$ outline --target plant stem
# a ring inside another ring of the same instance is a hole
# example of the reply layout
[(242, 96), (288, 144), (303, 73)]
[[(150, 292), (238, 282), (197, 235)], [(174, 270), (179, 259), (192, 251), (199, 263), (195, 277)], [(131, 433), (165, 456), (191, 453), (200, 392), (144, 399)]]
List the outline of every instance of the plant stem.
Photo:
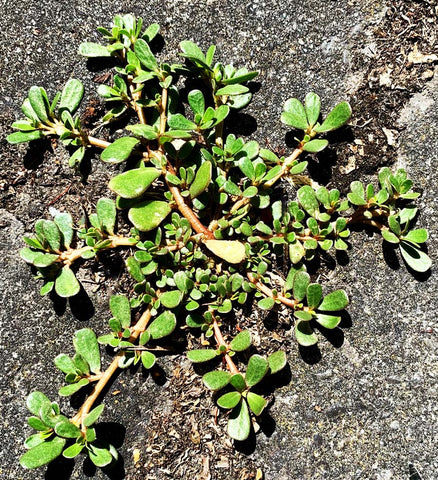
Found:
[[(93, 250), (93, 247), (89, 246), (87, 246), (77, 249), (70, 249), (66, 251), (61, 253), (57, 261), (62, 262), (66, 265), (70, 265), (76, 260), (81, 257), (84, 252)], [(127, 237), (113, 235), (109, 235), (107, 239), (111, 240), (111, 244), (101, 249), (103, 250), (120, 247), (121, 246), (134, 246), (137, 242), (135, 239)]]
[(287, 298), (280, 294), (276, 294), (268, 287), (259, 281), (257, 277), (248, 271), (247, 276), (250, 282), (256, 286), (256, 288), (267, 296), (275, 300), (279, 300), (282, 303), (287, 306), (295, 309), (299, 302), (293, 299)]
[(137, 101), (141, 99), (141, 91), (136, 91), (135, 92), (136, 88), (132, 83), (133, 77), (132, 75), (128, 75), (127, 79), (129, 86), (130, 93), (134, 103), (134, 107), (138, 117), (141, 124), (147, 124), (146, 120), (145, 113), (143, 109), (140, 105), (137, 104)]
[[(216, 318), (213, 317), (213, 329), (215, 337), (215, 339), (218, 345), (218, 347), (223, 346), (227, 347), (228, 349), (228, 346), (224, 340), (218, 324)], [(237, 367), (231, 358), (228, 354), (229, 353), (225, 353), (224, 356), (228, 368), (232, 374), (238, 374), (240, 373)]]
[[(83, 421), (90, 411), (99, 396), (118, 368), (120, 358), (124, 356), (126, 352), (119, 352), (105, 371), (96, 385), (95, 385), (91, 394), (86, 400), (76, 414), (70, 421), (79, 427), (81, 425), (83, 433), (85, 433), (86, 427), (83, 426)], [(143, 314), (133, 329), (130, 338), (127, 340), (132, 343), (135, 341), (146, 328), (151, 318), (151, 311), (150, 306)]]
[(162, 89), (161, 103), (160, 124), (160, 134), (164, 133), (166, 129), (167, 116), (166, 114), (167, 108), (168, 94), (168, 90), (165, 88)]

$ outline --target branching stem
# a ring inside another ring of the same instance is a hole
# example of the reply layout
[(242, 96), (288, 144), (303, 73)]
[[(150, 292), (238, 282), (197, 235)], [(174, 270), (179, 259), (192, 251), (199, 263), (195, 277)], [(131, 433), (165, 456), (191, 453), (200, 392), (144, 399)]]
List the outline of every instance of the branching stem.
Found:
[(268, 287), (258, 280), (257, 276), (249, 272), (247, 276), (250, 282), (256, 286), (256, 288), (267, 296), (275, 300), (279, 300), (282, 303), (287, 306), (295, 309), (299, 302), (293, 299), (287, 298), (280, 294), (274, 294), (273, 290)]
[[(218, 347), (223, 346), (228, 347), (228, 346), (223, 337), (218, 324), (216, 318), (213, 317), (213, 325), (212, 323), (215, 339), (217, 343)], [(240, 373), (237, 367), (228, 353), (224, 353), (224, 358), (228, 368), (233, 375), (235, 374), (239, 374)]]

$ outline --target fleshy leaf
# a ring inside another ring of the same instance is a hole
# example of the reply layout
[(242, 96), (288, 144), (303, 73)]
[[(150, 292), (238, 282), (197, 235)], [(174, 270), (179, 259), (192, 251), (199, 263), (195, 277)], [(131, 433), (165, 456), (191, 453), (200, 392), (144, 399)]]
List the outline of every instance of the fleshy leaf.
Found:
[(34, 447), (21, 456), (20, 461), (20, 465), (25, 468), (32, 469), (48, 464), (62, 453), (66, 440), (58, 437), (55, 437), (50, 440), (44, 442)]
[(344, 101), (336, 105), (333, 109), (328, 115), (322, 124), (314, 129), (318, 133), (331, 131), (341, 127), (343, 125), (348, 121), (351, 115), (351, 108), (348, 102)]
[(114, 234), (114, 230), (116, 219), (116, 208), (115, 203), (113, 200), (106, 198), (100, 198), (97, 203), (96, 207), (96, 211), (99, 222), (102, 226), (103, 230), (112, 235)]
[(221, 408), (230, 409), (235, 407), (239, 402), (242, 397), (240, 393), (236, 391), (232, 391), (225, 394), (218, 398), (217, 403)]
[(230, 437), (234, 439), (239, 441), (243, 441), (247, 439), (250, 433), (251, 429), (251, 422), (247, 404), (243, 399), (238, 404), (232, 411), (228, 423), (228, 433)]
[(64, 110), (67, 110), (73, 115), (77, 109), (82, 99), (84, 92), (84, 86), (79, 80), (75, 79), (70, 79), (65, 85), (62, 92), (58, 109), (60, 113)]
[(217, 357), (218, 354), (216, 350), (210, 349), (195, 349), (197, 350), (192, 350), (187, 352), (187, 357), (194, 363), (200, 363), (209, 361)]
[(154, 168), (149, 167), (145, 168), (141, 168), (130, 170), (112, 178), (108, 185), (111, 190), (121, 197), (129, 199), (138, 197), (144, 193), (157, 178), (161, 175), (161, 171)]
[(212, 175), (212, 165), (210, 161), (205, 161), (198, 169), (194, 180), (189, 189), (191, 199), (195, 198), (205, 191), (209, 185), (211, 181)]
[(400, 242), (400, 250), (403, 258), (410, 268), (418, 272), (425, 272), (430, 269), (432, 263), (428, 255), (413, 245), (404, 241)]
[(135, 147), (139, 142), (139, 140), (133, 137), (123, 137), (116, 140), (103, 150), (101, 154), (101, 160), (108, 163), (120, 163), (128, 159)]
[(402, 240), (403, 240), (420, 244), (426, 242), (428, 238), (428, 233), (426, 229), (415, 229), (417, 230), (412, 230), (403, 235)]
[(28, 142), (39, 139), (44, 138), (44, 135), (42, 131), (38, 130), (34, 130), (32, 131), (20, 132), (15, 132), (11, 134), (6, 137), (7, 141), (11, 144), (16, 144)]
[(238, 352), (246, 350), (250, 347), (251, 343), (251, 335), (249, 331), (240, 331), (236, 336), (231, 342), (230, 345), (230, 349), (236, 352)]
[(74, 274), (68, 266), (64, 266), (61, 270), (55, 281), (55, 290), (57, 294), (61, 297), (65, 298), (74, 296), (78, 294), (80, 290), (80, 285)]
[(131, 309), (129, 300), (126, 296), (122, 295), (114, 295), (110, 297), (110, 309), (113, 316), (120, 322), (121, 326), (125, 329), (130, 327), (131, 323)]
[(67, 374), (76, 372), (76, 368), (74, 363), (73, 361), (68, 355), (64, 354), (59, 354), (54, 360), (55, 366), (63, 372)]
[(234, 264), (241, 263), (246, 257), (245, 247), (244, 244), (238, 241), (228, 240), (206, 240), (204, 243), (207, 248), (216, 255), (229, 263)]
[(309, 126), (313, 127), (318, 120), (320, 112), (320, 98), (316, 93), (310, 92), (306, 95), (305, 102), (305, 108), (307, 119)]
[(278, 351), (271, 354), (268, 358), (268, 362), (271, 374), (274, 374), (281, 370), (286, 366), (287, 362), (287, 357), (285, 352), (283, 351)]
[(318, 313), (316, 316), (316, 320), (319, 324), (328, 329), (333, 329), (338, 326), (341, 320), (341, 316), (336, 316), (326, 315)]
[(62, 243), (67, 250), (70, 246), (73, 237), (73, 221), (71, 215), (68, 213), (59, 213), (54, 217), (54, 221), (60, 231), (62, 235)]
[(303, 346), (312, 346), (318, 342), (318, 338), (313, 332), (312, 328), (310, 326), (308, 321), (302, 321), (298, 320), (295, 325), (295, 333), (296, 339), (299, 344)]
[(211, 390), (215, 391), (219, 390), (224, 387), (229, 383), (231, 376), (230, 372), (222, 371), (214, 371), (206, 373), (203, 377), (203, 381), (206, 387)]
[(136, 205), (130, 209), (128, 215), (130, 220), (136, 228), (141, 231), (150, 231), (157, 227), (167, 216), (171, 212), (171, 208), (167, 202), (154, 200), (147, 200)]
[(320, 284), (311, 284), (307, 286), (307, 291), (306, 295), (307, 299), (307, 303), (310, 308), (314, 308), (318, 307), (319, 303), (321, 302), (322, 296), (322, 288)]
[(247, 385), (251, 387), (255, 385), (261, 381), (266, 374), (268, 370), (269, 366), (267, 360), (261, 356), (256, 354), (252, 356), (249, 360), (247, 370), (245, 376), (245, 380)]
[(66, 438), (76, 438), (80, 436), (81, 436), (81, 432), (79, 428), (75, 425), (69, 421), (62, 421), (55, 426), (55, 432), (58, 436)]
[(147, 351), (143, 351), (141, 354), (141, 360), (144, 368), (148, 370), (152, 368), (154, 366), (156, 359), (155, 355), (151, 352)]
[(48, 397), (43, 393), (38, 391), (34, 391), (28, 396), (26, 401), (27, 407), (31, 413), (38, 416), (40, 411), (43, 406), (50, 406), (51, 403)]
[(303, 271), (298, 271), (294, 277), (293, 286), (293, 296), (295, 300), (300, 301), (305, 298), (310, 281), (310, 277), (308, 273)]
[(90, 460), (98, 467), (104, 467), (108, 465), (113, 461), (113, 457), (107, 448), (99, 447), (92, 443), (88, 452)]
[(88, 363), (92, 372), (96, 373), (100, 372), (101, 364), (99, 347), (95, 333), (90, 328), (85, 328), (75, 332), (73, 343), (75, 347), (76, 352), (82, 356)]
[(327, 140), (323, 139), (316, 139), (308, 142), (303, 145), (303, 150), (307, 152), (313, 153), (317, 153), (321, 151), (326, 148), (329, 142)]
[(284, 106), (284, 110), (281, 116), (282, 123), (297, 129), (306, 130), (308, 126), (306, 113), (305, 109), (303, 105), (297, 98), (292, 98), (287, 100)]
[(170, 291), (167, 291), (160, 295), (160, 301), (163, 306), (167, 308), (175, 308), (181, 303), (183, 295), (181, 294), (183, 293), (178, 290), (174, 290)]
[(86, 57), (90, 58), (101, 57), (109, 57), (112, 55), (105, 46), (96, 43), (90, 42), (85, 42), (80, 44), (79, 50), (79, 54)]
[[(155, 319), (150, 325), (147, 330), (153, 339), (159, 339), (171, 334), (174, 330), (176, 326), (176, 316), (171, 312), (166, 310)], [(173, 293), (172, 291), (167, 293)]]
[(343, 309), (349, 304), (347, 293), (343, 290), (337, 290), (332, 292), (324, 297), (321, 303), (318, 308), (318, 310), (325, 311), (338, 311)]
[(307, 184), (299, 189), (297, 193), (299, 201), (302, 206), (310, 215), (314, 217), (319, 210), (319, 203), (316, 197), (316, 194), (312, 187)]
[(101, 404), (93, 409), (85, 418), (83, 422), (84, 426), (89, 427), (95, 423), (100, 416), (104, 408), (104, 404)]
[(267, 403), (267, 402), (263, 397), (252, 392), (248, 392), (247, 397), (247, 401), (250, 408), (253, 413), (257, 416), (261, 414), (265, 407)]
[(134, 50), (137, 57), (144, 66), (149, 70), (154, 71), (158, 69), (158, 65), (156, 59), (152, 53), (148, 44), (146, 41), (140, 38), (135, 42), (134, 46)]

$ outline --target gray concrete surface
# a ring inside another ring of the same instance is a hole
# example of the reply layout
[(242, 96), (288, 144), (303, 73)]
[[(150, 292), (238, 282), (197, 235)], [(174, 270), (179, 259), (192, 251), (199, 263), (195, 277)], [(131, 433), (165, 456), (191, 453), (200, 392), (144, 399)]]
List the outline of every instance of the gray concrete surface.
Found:
[[(174, 57), (179, 40), (194, 39), (204, 48), (215, 42), (220, 59), (261, 70), (260, 89), (247, 113), (256, 118), (258, 130), (251, 135), (262, 143), (267, 136), (275, 144), (283, 144), (285, 131), (278, 120), (285, 99), (315, 90), (330, 104), (354, 92), (361, 80), (361, 68), (353, 67), (351, 59), (372, 42), (371, 29), (380, 19), (386, 3), (377, 0), (331, 1), (200, 1), (197, 5), (189, 1), (109, 1), (81, 2), (0, 1), (0, 53), (2, 60), (0, 83), (1, 156), (13, 166), (11, 175), (26, 176), (20, 196), (14, 197), (14, 186), (0, 218), (0, 298), (1, 302), (0, 337), (0, 403), (1, 407), (0, 476), (5, 479), (63, 478), (59, 472), (46, 474), (44, 468), (28, 473), (17, 464), (28, 429), (23, 421), (27, 414), (24, 399), (31, 390), (42, 389), (54, 399), (62, 380), (50, 361), (61, 351), (67, 351), (63, 337), (71, 337), (75, 329), (89, 325), (104, 330), (108, 290), (93, 293), (93, 285), (85, 285), (97, 311), (93, 319), (80, 319), (38, 294), (39, 285), (32, 278), (30, 270), (18, 257), (22, 234), (30, 232), (35, 219), (48, 214), (46, 204), (60, 192), (45, 190), (37, 170), (22, 173), (27, 147), (9, 147), (4, 140), (8, 126), (19, 114), (19, 107), (30, 85), (43, 84), (52, 95), (71, 75), (85, 81), (88, 96), (93, 96), (92, 78), (96, 75), (76, 53), (80, 41), (97, 39), (96, 26), (108, 24), (115, 13), (132, 12), (151, 22), (160, 22), (166, 43), (163, 55)], [(257, 435), (257, 448), (248, 455), (236, 453), (225, 468), (213, 463), (210, 467), (211, 479), (240, 479), (244, 465), (251, 473), (261, 467), (267, 480), (330, 479), (407, 479), (411, 462), (425, 480), (433, 480), (438, 474), (436, 386), (437, 376), (436, 266), (429, 279), (413, 278), (402, 264), (396, 272), (386, 264), (378, 236), (355, 232), (348, 266), (338, 266), (325, 288), (345, 287), (352, 300), (349, 310), (352, 327), (344, 329), (344, 343), (336, 349), (325, 340), (320, 343), (322, 359), (314, 364), (304, 363), (291, 337), (291, 383), (277, 391), (271, 412), (276, 424), (272, 433)], [(424, 190), (418, 224), (430, 229), (429, 253), (437, 264), (437, 137), (438, 107), (437, 80), (433, 80), (420, 96), (407, 105), (403, 118), (405, 128), (399, 140), (399, 159)], [(125, 441), (120, 449), (125, 462), (125, 478), (168, 479), (165, 466), (138, 473), (132, 459), (134, 449), (139, 448), (142, 462), (157, 454), (147, 449), (149, 440), (144, 432), (154, 406), (171, 418), (173, 405), (168, 385), (159, 386), (137, 374), (129, 374), (116, 381), (112, 389), (122, 393), (106, 400), (109, 405), (105, 420), (120, 423), (126, 428)], [(67, 179), (69, 171), (58, 163), (66, 160), (61, 150), (56, 150), (43, 167), (45, 174), (59, 172)], [(95, 164), (89, 183), (79, 195), (96, 185), (104, 170)], [(87, 478), (89, 473), (78, 460), (71, 473), (72, 478)], [(200, 457), (193, 453), (180, 462), (189, 466), (202, 466)], [(171, 376), (174, 365), (171, 361), (164, 369)], [(182, 466), (176, 478), (187, 479)], [(205, 453), (202, 431), (199, 452)], [(105, 473), (97, 472), (95, 478), (108, 478)]]

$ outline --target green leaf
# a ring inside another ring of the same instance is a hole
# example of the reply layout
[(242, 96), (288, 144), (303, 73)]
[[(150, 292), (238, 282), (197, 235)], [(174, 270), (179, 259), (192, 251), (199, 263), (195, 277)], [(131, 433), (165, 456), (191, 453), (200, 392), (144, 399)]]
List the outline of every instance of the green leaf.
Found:
[(55, 254), (45, 254), (40, 252), (36, 252), (38, 253), (33, 259), (33, 265), (40, 268), (44, 268), (49, 266), (53, 264), (59, 257), (59, 255)]
[(136, 205), (129, 210), (128, 216), (133, 225), (140, 231), (148, 231), (152, 230), (161, 224), (161, 223), (167, 216), (171, 212), (171, 208), (167, 202), (152, 200), (147, 200)]
[(68, 396), (72, 395), (82, 388), (83, 387), (89, 384), (89, 380), (85, 378), (83, 378), (76, 383), (70, 384), (63, 387), (59, 389), (59, 392), (58, 392), (60, 396)]
[(62, 243), (67, 250), (70, 246), (73, 237), (73, 221), (71, 215), (68, 213), (59, 213), (54, 217), (54, 221), (56, 225), (60, 231), (62, 235)]
[(348, 200), (354, 205), (366, 205), (367, 203), (365, 199), (365, 192), (364, 185), (359, 181), (353, 181), (350, 185), (351, 191), (352, 192), (347, 194)]
[(148, 140), (154, 140), (158, 138), (158, 133), (155, 129), (155, 128), (150, 125), (141, 124), (138, 124), (134, 125), (129, 125), (125, 128), (132, 132), (135, 136), (144, 138)]
[(317, 343), (318, 340), (316, 335), (314, 334), (312, 329), (310, 326), (308, 321), (302, 321), (298, 320), (295, 325), (295, 333), (296, 339), (299, 344), (303, 346), (311, 346)]
[(83, 423), (85, 427), (89, 427), (95, 423), (97, 421), (104, 409), (104, 404), (101, 404), (93, 409), (85, 418), (83, 422)]
[[(25, 440), (24, 445), (26, 449), (30, 449), (44, 442), (45, 438), (41, 435), (38, 433), (39, 434), (34, 434), (30, 436)], [(46, 425), (45, 430), (47, 430), (47, 426)]]
[(145, 275), (142, 272), (142, 270), (139, 262), (133, 257), (129, 257), (126, 261), (127, 269), (130, 274), (137, 282), (141, 282), (145, 279)]
[(246, 257), (245, 245), (239, 241), (225, 240), (206, 240), (204, 243), (207, 248), (216, 255), (229, 263), (233, 264), (237, 264), (242, 262)]
[(144, 66), (149, 70), (154, 71), (158, 71), (158, 65), (156, 59), (152, 53), (148, 44), (146, 41), (140, 38), (135, 42), (134, 47), (134, 51), (137, 57)]
[(197, 350), (192, 350), (188, 352), (187, 353), (187, 357), (194, 363), (200, 363), (209, 361), (217, 357), (218, 355), (217, 350), (209, 349), (195, 349)]
[(54, 360), (55, 366), (63, 372), (67, 374), (72, 373), (76, 373), (76, 369), (75, 365), (73, 361), (68, 355), (64, 354), (59, 354)]
[(297, 129), (306, 130), (308, 126), (306, 112), (304, 107), (300, 101), (295, 98), (291, 98), (286, 101), (284, 106), (284, 110), (281, 116), (282, 123)]
[(181, 114), (177, 114), (171, 115), (168, 120), (168, 124), (172, 129), (177, 130), (186, 130), (190, 131), (192, 130), (196, 130), (197, 126), (196, 123), (193, 122), (186, 118)]
[(410, 268), (418, 272), (425, 272), (430, 269), (432, 263), (430, 258), (424, 252), (417, 248), (413, 245), (404, 241), (400, 242), (400, 250), (403, 258)]
[(287, 362), (287, 357), (285, 352), (283, 351), (278, 351), (271, 354), (268, 358), (268, 362), (271, 374), (274, 374), (281, 370), (286, 366)]
[(44, 442), (32, 448), (20, 457), (20, 465), (25, 468), (30, 469), (36, 468), (48, 464), (61, 454), (67, 440), (57, 437), (55, 437), (50, 440)]
[(240, 374), (233, 374), (230, 379), (230, 383), (234, 388), (240, 392), (243, 392), (247, 387), (244, 377)]
[(248, 392), (247, 397), (247, 401), (250, 408), (253, 413), (257, 416), (259, 416), (262, 412), (266, 406), (267, 402), (263, 397), (252, 392)]
[(102, 227), (108, 234), (113, 235), (116, 219), (116, 208), (115, 203), (113, 200), (106, 198), (100, 198), (97, 203), (96, 207), (96, 211), (99, 223)]
[(62, 92), (58, 109), (60, 113), (64, 110), (67, 110), (73, 115), (76, 111), (83, 97), (84, 91), (84, 86), (79, 80), (75, 79), (70, 79), (65, 85)]
[(236, 391), (232, 391), (223, 395), (217, 399), (217, 404), (222, 408), (227, 409), (231, 409), (235, 407), (239, 402), (242, 397), (240, 393)]
[(167, 308), (174, 308), (178, 306), (181, 302), (183, 297), (182, 293), (178, 290), (174, 290), (172, 291), (168, 291), (161, 294), (159, 298), (162, 305)]
[(314, 308), (318, 307), (319, 303), (321, 302), (322, 296), (322, 289), (321, 285), (317, 284), (311, 284), (309, 285), (308, 285), (306, 294), (307, 298), (307, 303), (309, 307), (314, 309)]
[(20, 132), (15, 132), (11, 134), (6, 137), (7, 141), (11, 144), (16, 144), (28, 142), (39, 139), (44, 138), (44, 135), (42, 131), (38, 130), (32, 130), (34, 131)]
[[(258, 71), (250, 71), (252, 72), (242, 73), (241, 74), (237, 72), (234, 76), (230, 78), (222, 79), (222, 84), (227, 85), (237, 83), (243, 83), (251, 80), (256, 77), (259, 73)], [(240, 71), (243, 70), (242, 68)]]
[(307, 152), (313, 153), (317, 153), (321, 151), (326, 148), (329, 142), (327, 140), (323, 139), (316, 139), (308, 142), (303, 145), (303, 150)]
[(61, 437), (68, 438), (76, 438), (81, 436), (81, 430), (75, 425), (69, 421), (67, 420), (68, 421), (63, 421), (57, 424), (54, 429), (56, 434)]
[(406, 234), (402, 236), (402, 240), (419, 244), (426, 242), (428, 239), (428, 233), (426, 229), (415, 229), (417, 230), (412, 230), (410, 231)]
[(296, 241), (293, 243), (289, 244), (289, 256), (291, 261), (294, 265), (300, 262), (303, 257), (305, 254), (305, 250), (303, 246), (300, 241)]
[(229, 346), (232, 351), (238, 352), (246, 350), (250, 347), (251, 343), (251, 335), (249, 331), (240, 331), (231, 342)]
[(74, 274), (68, 266), (64, 266), (61, 270), (55, 281), (55, 292), (61, 297), (65, 298), (74, 296), (78, 294), (80, 290), (80, 285)]
[(256, 355), (251, 356), (250, 361), (249, 359), (247, 370), (245, 375), (245, 379), (246, 383), (249, 387), (253, 386), (260, 382), (266, 374), (268, 370), (269, 366), (267, 360), (261, 356), (256, 354)]
[(62, 454), (66, 458), (70, 459), (74, 458), (81, 453), (81, 451), (85, 448), (85, 444), (78, 443), (74, 443), (74, 444), (64, 450)]
[(205, 57), (203, 53), (199, 47), (194, 43), (190, 41), (184, 41), (180, 42), (180, 47), (183, 52), (188, 58), (195, 59), (208, 66), (205, 62), (206, 62)]
[(294, 315), (297, 318), (304, 321), (310, 321), (313, 317), (312, 313), (308, 312), (310, 311), (300, 310), (295, 310)]
[(216, 96), (231, 95), (238, 95), (243, 94), (249, 92), (249, 88), (239, 84), (232, 84), (221, 88), (216, 91), (215, 94)]
[(153, 23), (146, 28), (142, 36), (145, 40), (149, 43), (155, 38), (158, 33), (160, 29), (160, 28), (159, 24), (155, 23)]
[(113, 457), (107, 448), (99, 447), (93, 444), (91, 444), (88, 451), (89, 457), (93, 464), (99, 467), (104, 467), (108, 465), (113, 461)]
[(40, 411), (43, 406), (50, 406), (51, 403), (48, 397), (44, 393), (36, 391), (30, 394), (27, 398), (26, 404), (28, 409), (31, 413), (35, 415), (39, 415)]
[(333, 329), (338, 326), (341, 321), (341, 317), (340, 316), (336, 316), (326, 315), (318, 313), (316, 316), (316, 320), (319, 324), (328, 329)]
[(337, 290), (332, 292), (324, 297), (321, 303), (318, 308), (318, 310), (325, 311), (338, 311), (343, 309), (349, 304), (347, 293), (343, 290)]
[(36, 86), (32, 86), (29, 91), (28, 99), (33, 110), (41, 121), (45, 123), (49, 120), (48, 113), (48, 106), (44, 98), (43, 91), (41, 87)]
[(310, 277), (308, 273), (303, 271), (298, 271), (294, 277), (293, 286), (293, 296), (295, 300), (300, 301), (305, 298), (310, 281)]
[(111, 190), (121, 197), (129, 199), (138, 197), (142, 195), (161, 174), (161, 170), (149, 167), (141, 168), (130, 170), (112, 178), (108, 185)]
[(232, 411), (228, 423), (228, 433), (230, 437), (234, 439), (239, 441), (243, 441), (247, 439), (250, 433), (251, 429), (251, 422), (247, 404), (243, 399)]
[(318, 133), (331, 131), (341, 127), (343, 125), (348, 121), (351, 115), (351, 108), (348, 102), (344, 101), (336, 105), (333, 109), (328, 115), (322, 124), (314, 129)]
[(47, 431), (48, 429), (48, 427), (40, 418), (36, 417), (29, 417), (27, 421), (28, 421), (28, 425), (32, 428), (38, 431)]
[(202, 378), (205, 385), (209, 389), (213, 391), (219, 390), (225, 387), (229, 383), (231, 376), (230, 372), (222, 371), (213, 371), (205, 374)]
[(50, 247), (50, 249), (56, 252), (60, 250), (61, 244), (61, 233), (55, 222), (49, 220), (45, 220), (43, 224), (43, 234)]
[(191, 108), (195, 115), (199, 115), (201, 116), (201, 118), (204, 113), (205, 109), (205, 101), (203, 93), (199, 90), (193, 90), (189, 92), (188, 97), (188, 101)]
[(148, 370), (152, 368), (155, 364), (156, 358), (154, 354), (148, 351), (143, 351), (141, 354), (141, 360), (144, 368)]
[(129, 300), (126, 296), (122, 295), (114, 295), (110, 297), (109, 305), (112, 315), (119, 321), (123, 329), (129, 328), (131, 324), (131, 308)]
[(85, 42), (80, 44), (79, 49), (79, 54), (86, 57), (90, 58), (101, 57), (109, 57), (112, 55), (105, 46), (91, 42)]
[(85, 328), (75, 332), (73, 342), (76, 352), (82, 356), (88, 363), (92, 372), (99, 373), (101, 368), (100, 353), (99, 347), (95, 333), (90, 328)]
[(258, 301), (258, 307), (262, 309), (263, 310), (270, 310), (274, 307), (275, 303), (274, 299), (270, 298), (269, 296)]
[(212, 165), (210, 161), (205, 161), (198, 169), (194, 180), (189, 189), (190, 195), (192, 199), (197, 197), (207, 189), (211, 181), (212, 175)]
[(135, 147), (139, 142), (139, 140), (133, 137), (123, 137), (116, 140), (103, 150), (101, 154), (101, 160), (108, 163), (120, 163), (128, 159)]
[(311, 128), (315, 125), (318, 120), (320, 112), (320, 97), (316, 94), (310, 91), (305, 98), (305, 108), (307, 119), (308, 124)]
[(69, 160), (69, 166), (73, 168), (80, 164), (83, 159), (85, 155), (86, 150), (85, 146), (82, 146), (77, 149), (74, 152), (70, 157)]
[(400, 239), (393, 233), (388, 230), (382, 230), (381, 233), (384, 240), (390, 243), (397, 244), (400, 242)]
[[(173, 332), (176, 327), (176, 318), (175, 314), (170, 311), (166, 310), (157, 317), (150, 325), (147, 330), (153, 339), (159, 339), (169, 335)], [(173, 305), (177, 302), (173, 298), (171, 302), (170, 298), (166, 306), (162, 301), (162, 299), (165, 294), (160, 296), (161, 303), (168, 308), (174, 308), (167, 305)], [(176, 293), (180, 295), (180, 291)], [(175, 293), (173, 292), (165, 292), (168, 293)]]
[(299, 189), (297, 193), (298, 199), (300, 203), (306, 212), (310, 215), (314, 217), (319, 211), (319, 203), (316, 197), (316, 194), (312, 187), (307, 184)]

